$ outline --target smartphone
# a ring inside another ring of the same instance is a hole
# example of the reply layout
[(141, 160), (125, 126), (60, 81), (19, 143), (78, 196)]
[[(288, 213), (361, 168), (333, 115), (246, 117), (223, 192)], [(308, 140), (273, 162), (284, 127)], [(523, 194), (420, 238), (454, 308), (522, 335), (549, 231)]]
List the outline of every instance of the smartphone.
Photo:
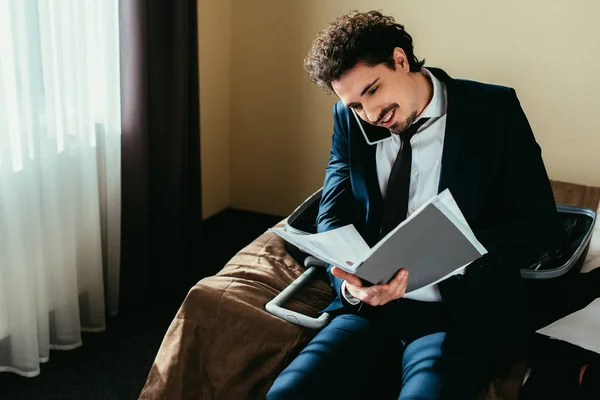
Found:
[(368, 144), (375, 144), (384, 140), (391, 136), (391, 132), (386, 128), (380, 126), (376, 126), (369, 123), (361, 119), (357, 114), (354, 109), (350, 109), (356, 120), (363, 135), (365, 139)]

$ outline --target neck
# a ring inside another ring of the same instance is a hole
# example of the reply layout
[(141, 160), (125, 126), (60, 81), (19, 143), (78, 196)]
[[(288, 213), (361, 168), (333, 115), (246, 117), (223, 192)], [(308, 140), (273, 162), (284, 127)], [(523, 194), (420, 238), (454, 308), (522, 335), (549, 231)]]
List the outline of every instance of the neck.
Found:
[(415, 77), (417, 84), (419, 88), (418, 93), (418, 102), (419, 106), (418, 107), (417, 114), (419, 117), (430, 102), (433, 96), (433, 84), (428, 76), (427, 76), (421, 72), (417, 72)]

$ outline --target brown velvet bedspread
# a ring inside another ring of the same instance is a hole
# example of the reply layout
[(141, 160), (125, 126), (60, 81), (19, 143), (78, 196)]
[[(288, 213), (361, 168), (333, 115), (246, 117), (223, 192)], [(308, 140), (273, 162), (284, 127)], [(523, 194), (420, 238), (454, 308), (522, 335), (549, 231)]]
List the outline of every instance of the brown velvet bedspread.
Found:
[[(139, 399), (263, 399), (275, 378), (317, 332), (294, 325), (271, 315), (264, 310), (264, 305), (305, 271), (286, 251), (282, 239), (267, 231), (234, 256), (218, 274), (201, 280), (189, 292), (166, 333)], [(332, 298), (325, 274), (322, 279), (317, 279), (288, 304), (289, 308), (308, 314), (317, 315), (317, 311), (327, 306)], [(600, 196), (600, 188), (560, 182), (552, 182), (557, 203), (580, 205), (597, 210)], [(516, 399), (520, 381), (526, 366), (521, 363), (491, 383), (488, 393), (482, 394), (481, 399)]]

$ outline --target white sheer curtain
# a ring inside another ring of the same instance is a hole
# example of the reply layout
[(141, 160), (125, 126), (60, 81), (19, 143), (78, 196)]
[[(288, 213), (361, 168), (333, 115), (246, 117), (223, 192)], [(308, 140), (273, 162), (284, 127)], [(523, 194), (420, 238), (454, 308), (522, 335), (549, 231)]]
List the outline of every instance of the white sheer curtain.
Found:
[(0, 0), (0, 371), (11, 371), (28, 377), (39, 374), (39, 363), (48, 361), (51, 349), (71, 349), (81, 345), (81, 331), (100, 331), (105, 329), (105, 306), (111, 314), (117, 312), (120, 239), (120, 106), (118, 16), (118, 0)]

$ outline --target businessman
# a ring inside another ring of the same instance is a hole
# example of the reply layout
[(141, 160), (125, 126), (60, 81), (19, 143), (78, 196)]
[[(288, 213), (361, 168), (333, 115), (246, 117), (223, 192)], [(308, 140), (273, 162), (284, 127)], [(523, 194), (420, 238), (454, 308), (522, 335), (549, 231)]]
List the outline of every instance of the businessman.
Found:
[[(414, 54), (411, 36), (394, 19), (375, 11), (341, 16), (318, 35), (304, 64), (313, 82), (340, 98), (333, 108), (334, 131), (317, 222), (320, 233), (352, 223), (371, 246), (438, 192), (449, 189), (477, 238), (489, 253), (467, 267), (464, 273), (449, 278), (416, 299), (403, 298), (410, 275), (400, 264), (397, 273), (388, 284), (370, 285), (334, 266), (327, 266), (335, 299), (327, 309), (337, 315), (277, 378), (267, 399), (353, 399), (473, 399), (495, 373), (526, 354), (526, 303), (518, 270), (536, 257), (559, 243), (562, 233), (551, 188), (538, 146), (513, 88), (450, 78), (442, 69), (427, 67)], [(427, 251), (426, 246), (413, 251)]]

